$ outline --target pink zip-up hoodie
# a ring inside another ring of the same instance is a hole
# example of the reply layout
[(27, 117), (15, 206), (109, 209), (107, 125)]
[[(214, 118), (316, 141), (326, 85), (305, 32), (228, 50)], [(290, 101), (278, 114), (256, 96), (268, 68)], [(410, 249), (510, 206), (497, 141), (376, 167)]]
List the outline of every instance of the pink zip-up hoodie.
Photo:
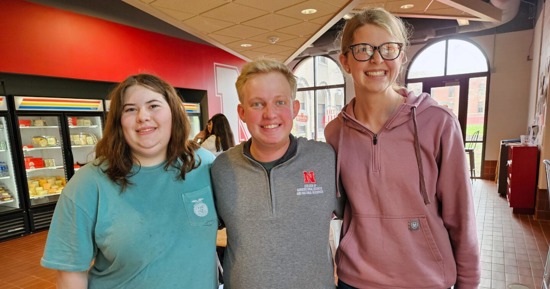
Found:
[(456, 289), (477, 289), (480, 279), (479, 248), (477, 237), (473, 199), (460, 125), (457, 119), (450, 110), (439, 105), (428, 94), (414, 95), (401, 89), (400, 93), (407, 99), (393, 114), (380, 131), (376, 135), (355, 119), (354, 111), (355, 99), (346, 105), (337, 118), (329, 123), (325, 130), (326, 140), (337, 150), (337, 170), (341, 193), (345, 193), (348, 200), (344, 213), (342, 237), (336, 258), (338, 277), (345, 283), (358, 288), (379, 289), (397, 288), (438, 289), (449, 288), (454, 285)]

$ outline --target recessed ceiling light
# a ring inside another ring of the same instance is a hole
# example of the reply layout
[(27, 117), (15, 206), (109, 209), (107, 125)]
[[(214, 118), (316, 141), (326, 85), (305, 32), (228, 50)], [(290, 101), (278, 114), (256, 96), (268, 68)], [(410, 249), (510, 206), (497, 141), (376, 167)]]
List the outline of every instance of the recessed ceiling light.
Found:
[(245, 48), (252, 47), (252, 44), (246, 43), (244, 43), (240, 45), (241, 47)]
[(469, 20), (467, 19), (457, 19), (458, 25), (461, 26), (465, 26), (469, 25)]
[(399, 7), (402, 9), (410, 9), (414, 7), (414, 4), (406, 4)]
[(348, 13), (344, 15), (343, 18), (343, 19), (347, 20), (351, 19), (354, 15), (355, 14), (349, 13)]
[(317, 12), (317, 10), (312, 8), (308, 9), (305, 9), (301, 11), (302, 14), (307, 15), (313, 14)]

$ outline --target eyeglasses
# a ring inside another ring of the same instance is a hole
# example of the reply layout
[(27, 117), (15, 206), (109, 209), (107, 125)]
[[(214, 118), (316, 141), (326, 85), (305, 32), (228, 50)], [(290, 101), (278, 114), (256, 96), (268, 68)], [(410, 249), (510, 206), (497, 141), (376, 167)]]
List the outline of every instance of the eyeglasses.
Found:
[(394, 42), (388, 42), (382, 44), (378, 46), (374, 46), (367, 43), (360, 43), (352, 45), (349, 47), (355, 60), (363, 62), (370, 60), (373, 56), (377, 49), (381, 57), (385, 60), (394, 60), (399, 56), (402, 49), (403, 45), (402, 43)]

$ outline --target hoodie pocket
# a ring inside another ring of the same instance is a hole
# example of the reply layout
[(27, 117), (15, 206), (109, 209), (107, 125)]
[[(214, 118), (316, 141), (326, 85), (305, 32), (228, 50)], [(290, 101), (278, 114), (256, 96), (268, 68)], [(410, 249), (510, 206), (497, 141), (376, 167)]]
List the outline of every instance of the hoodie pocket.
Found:
[(205, 188), (198, 190), (182, 194), (183, 201), (189, 222), (193, 226), (208, 226), (217, 224), (217, 217), (215, 209), (213, 200), (211, 187), (205, 187)]
[(353, 276), (368, 283), (375, 283), (386, 287), (423, 288), (444, 284), (446, 278), (443, 258), (438, 245), (435, 241), (432, 231), (425, 216), (404, 216), (392, 217), (353, 215), (349, 230), (341, 241), (337, 259), (339, 268), (345, 276)]

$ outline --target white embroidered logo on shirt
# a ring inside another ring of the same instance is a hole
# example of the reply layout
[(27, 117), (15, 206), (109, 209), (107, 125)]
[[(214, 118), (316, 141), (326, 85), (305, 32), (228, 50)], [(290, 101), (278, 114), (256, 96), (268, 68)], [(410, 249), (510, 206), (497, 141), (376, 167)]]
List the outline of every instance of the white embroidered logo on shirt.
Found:
[(322, 187), (315, 184), (304, 184), (304, 187), (302, 188), (298, 188), (297, 191), (297, 195), (313, 195), (320, 194), (324, 193)]
[(203, 200), (203, 198), (201, 198), (197, 200), (193, 200), (192, 203), (194, 203), (193, 208), (194, 213), (199, 217), (204, 217), (208, 215), (208, 206), (202, 202)]

